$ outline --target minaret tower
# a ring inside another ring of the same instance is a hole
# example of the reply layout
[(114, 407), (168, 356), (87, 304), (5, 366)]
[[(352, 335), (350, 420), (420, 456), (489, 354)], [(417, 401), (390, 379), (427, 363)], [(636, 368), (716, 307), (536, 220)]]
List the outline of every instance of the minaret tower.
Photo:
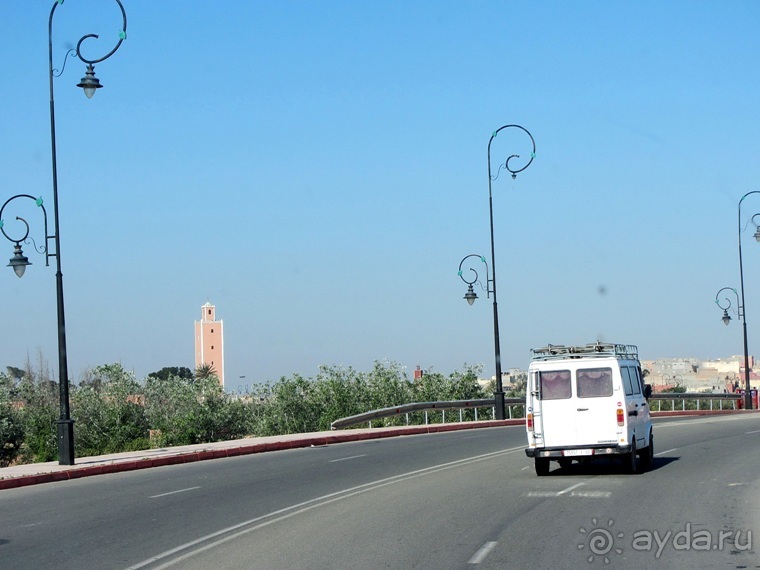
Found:
[(196, 369), (204, 364), (212, 367), (219, 379), (221, 385), (224, 386), (224, 362), (223, 339), (223, 320), (215, 320), (215, 306), (207, 301), (202, 307), (202, 316), (200, 321), (195, 321), (195, 365)]

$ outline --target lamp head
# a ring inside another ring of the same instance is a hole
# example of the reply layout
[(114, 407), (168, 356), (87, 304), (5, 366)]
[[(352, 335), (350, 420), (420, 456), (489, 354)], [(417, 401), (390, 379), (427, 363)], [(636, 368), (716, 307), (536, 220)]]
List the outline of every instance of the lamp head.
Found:
[(8, 266), (13, 268), (16, 274), (20, 279), (24, 274), (26, 266), (31, 265), (27, 257), (23, 255), (23, 252), (19, 242), (14, 247), (14, 255), (9, 262)]
[(77, 86), (83, 89), (87, 98), (92, 98), (96, 90), (102, 87), (99, 80), (95, 77), (94, 66), (88, 63), (86, 73)]
[(473, 305), (473, 304), (477, 298), (478, 298), (476, 293), (474, 292), (472, 284), (468, 284), (468, 290), (464, 297), (464, 298), (468, 303), (469, 305)]
[(754, 237), (756, 240), (756, 241), (760, 242), (760, 226), (758, 226), (754, 235)]
[(730, 315), (728, 314), (727, 310), (724, 310), (724, 314), (722, 318), (723, 323), (726, 325), (727, 325), (730, 323), (731, 319)]

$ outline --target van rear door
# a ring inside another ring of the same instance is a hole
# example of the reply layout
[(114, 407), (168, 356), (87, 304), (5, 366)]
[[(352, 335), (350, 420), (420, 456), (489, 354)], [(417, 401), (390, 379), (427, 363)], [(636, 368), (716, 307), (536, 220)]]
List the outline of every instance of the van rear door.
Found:
[(576, 441), (581, 445), (602, 444), (614, 445), (618, 442), (617, 403), (623, 404), (623, 397), (619, 390), (615, 392), (614, 388), (615, 384), (613, 376), (613, 367), (599, 367), (579, 368), (576, 372), (575, 426)]
[(571, 446), (575, 444), (574, 415), (572, 392), (572, 375), (570, 369), (559, 369), (557, 370), (541, 370), (536, 372), (536, 379), (538, 390), (538, 396), (534, 401), (535, 407), (539, 408), (538, 421), (543, 439), (543, 447), (554, 447)]

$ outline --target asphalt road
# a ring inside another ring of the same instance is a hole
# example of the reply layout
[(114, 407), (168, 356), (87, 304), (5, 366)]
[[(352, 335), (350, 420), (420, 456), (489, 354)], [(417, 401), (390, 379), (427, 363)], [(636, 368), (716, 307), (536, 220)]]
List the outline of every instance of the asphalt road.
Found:
[(524, 427), (506, 427), (395, 438), (269, 453), (100, 476), (3, 491), (0, 495), (0, 569), (70, 568), (74, 569), (343, 568), (561, 568), (565, 567), (664, 568), (760, 568), (755, 541), (760, 539), (760, 415), (656, 419), (654, 470), (640, 475), (624, 475), (615, 460), (554, 470), (548, 477), (536, 478), (531, 462), (524, 454)]

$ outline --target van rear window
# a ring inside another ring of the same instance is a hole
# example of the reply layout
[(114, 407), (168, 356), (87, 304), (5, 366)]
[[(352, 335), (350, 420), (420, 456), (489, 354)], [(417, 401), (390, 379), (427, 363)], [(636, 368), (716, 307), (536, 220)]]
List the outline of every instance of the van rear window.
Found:
[(577, 370), (576, 375), (577, 393), (579, 398), (602, 397), (611, 396), (613, 392), (612, 377), (612, 372), (611, 368), (595, 368), (591, 369), (581, 369)]
[(569, 399), (571, 396), (571, 374), (569, 370), (561, 370), (557, 371), (543, 371), (539, 372), (540, 380), (541, 400)]

